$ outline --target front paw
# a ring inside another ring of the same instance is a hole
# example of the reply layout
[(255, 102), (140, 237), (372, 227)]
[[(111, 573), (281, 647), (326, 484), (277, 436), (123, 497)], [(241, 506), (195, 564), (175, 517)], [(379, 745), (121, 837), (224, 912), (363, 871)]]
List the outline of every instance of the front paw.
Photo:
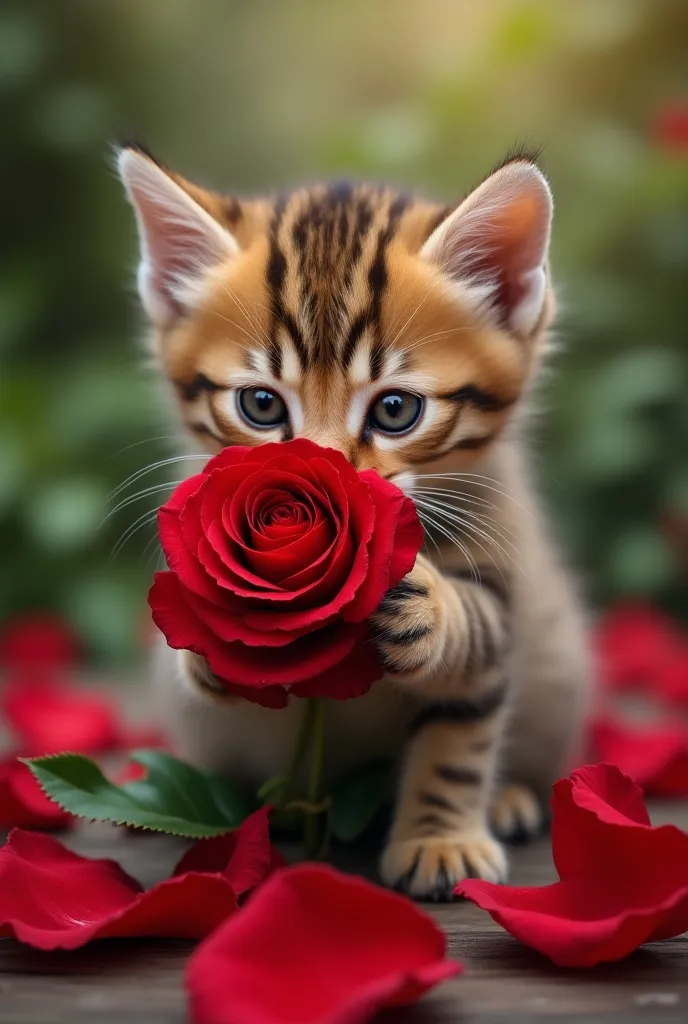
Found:
[(381, 859), (381, 877), (385, 884), (420, 900), (443, 902), (452, 900), (455, 884), (467, 878), (477, 878), (495, 882), (504, 882), (507, 874), (507, 863), (503, 848), (485, 831), (476, 830), (439, 836), (418, 837), (392, 841), (387, 846)]
[(434, 566), (420, 555), (413, 570), (385, 595), (379, 607), (370, 620), (372, 635), (385, 670), (392, 675), (413, 677), (431, 672), (441, 662), (446, 624), (445, 607), (441, 599), (442, 578)]

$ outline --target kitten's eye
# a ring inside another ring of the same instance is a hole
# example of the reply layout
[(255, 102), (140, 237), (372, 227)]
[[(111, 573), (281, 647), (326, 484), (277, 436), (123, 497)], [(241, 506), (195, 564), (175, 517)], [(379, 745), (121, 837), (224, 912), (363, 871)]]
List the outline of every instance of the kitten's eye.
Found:
[(423, 400), (417, 395), (402, 391), (391, 391), (379, 396), (370, 408), (369, 417), (372, 427), (386, 433), (401, 433), (407, 431), (417, 422), (423, 407)]
[(277, 394), (266, 388), (260, 387), (242, 388), (238, 394), (238, 406), (243, 417), (250, 425), (261, 428), (269, 428), (287, 422), (288, 416), (286, 406), (282, 398)]

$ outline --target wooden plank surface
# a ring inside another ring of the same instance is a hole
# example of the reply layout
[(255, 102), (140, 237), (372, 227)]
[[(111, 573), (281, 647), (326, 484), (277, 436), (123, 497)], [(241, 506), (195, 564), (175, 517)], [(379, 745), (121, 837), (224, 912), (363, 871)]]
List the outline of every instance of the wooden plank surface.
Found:
[[(546, 1021), (652, 1022), (659, 1020), (688, 1020), (688, 934), (675, 940), (650, 944), (622, 963), (579, 972), (552, 967), (546, 959), (519, 944), (470, 903), (458, 903), (428, 908), (448, 934), (450, 954), (464, 962), (465, 973), (433, 992), (414, 1008), (389, 1012), (378, 1019), (386, 1024), (517, 1024), (528, 1021)], [(186, 942), (139, 940), (108, 940), (71, 953), (39, 953), (8, 939), (0, 941), (0, 1022), (23, 1024), (87, 1024), (184, 1022), (186, 1018), (182, 971), (193, 945)], [(146, 886), (166, 876), (185, 847), (184, 841), (149, 834), (139, 835), (105, 825), (84, 825), (64, 837), (69, 846), (90, 857), (112, 857)], [(543, 884), (555, 878), (548, 839), (513, 850), (511, 880), (516, 884)], [(653, 822), (673, 821), (688, 830), (688, 804), (654, 805)], [(358, 862), (347, 855), (341, 867), (372, 874), (373, 861)]]

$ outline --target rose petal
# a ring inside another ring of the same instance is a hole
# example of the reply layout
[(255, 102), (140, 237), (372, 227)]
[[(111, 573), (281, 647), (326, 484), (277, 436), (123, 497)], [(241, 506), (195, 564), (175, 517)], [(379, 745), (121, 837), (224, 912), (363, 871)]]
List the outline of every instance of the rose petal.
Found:
[(146, 892), (112, 860), (88, 860), (72, 852), (50, 837), (15, 829), (0, 852), (0, 936), (12, 936), (39, 949), (75, 949), (96, 938), (152, 936), (197, 939), (210, 933), (237, 908), (236, 899), (228, 881), (222, 875), (190, 873), (166, 880)]
[(174, 876), (191, 871), (220, 873), (228, 880), (237, 898), (257, 887), (273, 870), (274, 856), (269, 837), (269, 820), (270, 807), (262, 807), (247, 818), (235, 831), (212, 838), (199, 840), (180, 860), (174, 872)]
[(629, 604), (616, 606), (598, 624), (594, 637), (603, 682), (611, 688), (622, 689), (642, 685), (653, 686), (658, 674), (683, 646), (682, 637), (670, 619), (650, 606), (639, 604)]
[(379, 605), (385, 593), (413, 568), (417, 554), (423, 542), (424, 532), (412, 501), (401, 492), (396, 486), (385, 480), (373, 469), (360, 474), (368, 485), (370, 495), (375, 504), (375, 544), (370, 547), (370, 559), (365, 578), (354, 599), (344, 612), (347, 621), (360, 621), (370, 615)]
[(347, 657), (325, 673), (292, 686), (290, 692), (296, 697), (327, 697), (331, 699), (343, 700), (362, 696), (367, 693), (371, 686), (384, 675), (384, 670), (380, 663), (376, 649), (365, 631)]
[(671, 937), (688, 929), (688, 835), (672, 825), (651, 827), (639, 788), (612, 765), (583, 767), (556, 784), (552, 803), (554, 860), (561, 880), (553, 885), (536, 888), (504, 887), (473, 879), (459, 883), (454, 893), (468, 897), (485, 910), (511, 934), (563, 966), (588, 966), (625, 957), (645, 941)]
[(275, 873), (251, 898), (246, 907), (198, 949), (189, 962), (186, 978), (194, 1024), (356, 1024), (370, 1019), (378, 1009), (412, 1003), (430, 988), (462, 971), (459, 962), (446, 960), (446, 938), (433, 920), (405, 898), (324, 866), (304, 864)]
[(688, 796), (688, 729), (671, 724), (646, 727), (632, 727), (609, 718), (596, 717), (590, 726), (591, 744), (599, 760), (615, 765), (634, 780), (646, 793), (658, 796)]
[(331, 669), (348, 656), (354, 647), (368, 633), (365, 624), (337, 623), (334, 627), (311, 633), (284, 646), (276, 647), (265, 644), (258, 646), (221, 641), (195, 613), (173, 573), (156, 573), (149, 597), (154, 620), (173, 649), (188, 649), (206, 657), (214, 674), (222, 681), (247, 687), (266, 687), (273, 684), (290, 685), (302, 682)]
[(231, 612), (233, 595), (225, 588), (223, 590), (217, 579), (208, 572), (198, 559), (198, 551), (190, 552), (182, 534), (179, 515), (164, 506), (158, 512), (158, 533), (168, 566), (179, 578), (181, 582), (187, 589), (205, 599), (226, 606)]
[(658, 671), (656, 678), (656, 691), (664, 700), (678, 704), (688, 704), (688, 646), (684, 644)]
[(50, 830), (67, 828), (72, 822), (72, 816), (64, 811), (44, 794), (28, 767), (13, 757), (0, 762), (0, 830), (6, 830), (16, 827)]
[(85, 752), (97, 752), (118, 746), (123, 729), (114, 703), (101, 694), (95, 695), (67, 684), (50, 683), (15, 677), (6, 684), (0, 702), (0, 706), (24, 753), (39, 755), (69, 750)]
[(637, 949), (641, 944), (658, 938), (664, 920), (675, 910), (679, 913), (678, 923), (670, 934), (677, 935), (688, 927), (688, 884), (678, 893), (667, 887), (666, 898), (653, 906), (635, 908), (629, 905), (629, 892), (611, 881), (570, 880), (539, 888), (499, 886), (478, 880), (468, 880), (457, 887), (456, 893), (464, 896), (484, 910), (508, 932), (524, 944), (542, 953), (560, 967), (590, 967), (624, 958)]
[(0, 637), (0, 664), (8, 669), (34, 669), (49, 668), (56, 669), (68, 667), (76, 663), (79, 657), (79, 647), (77, 639), (70, 627), (55, 616), (37, 614), (22, 617), (12, 620), (4, 628)]

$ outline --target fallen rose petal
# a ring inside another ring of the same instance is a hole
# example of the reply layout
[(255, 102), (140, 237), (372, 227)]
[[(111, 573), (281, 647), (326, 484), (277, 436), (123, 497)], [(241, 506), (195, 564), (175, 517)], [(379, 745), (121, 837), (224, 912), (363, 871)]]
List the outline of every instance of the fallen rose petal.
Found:
[(613, 764), (630, 777), (647, 793), (656, 796), (688, 796), (688, 729), (675, 725), (633, 727), (609, 718), (599, 717), (592, 721), (590, 728), (590, 737), (595, 756), (606, 763)]
[(0, 762), (0, 829), (7, 830), (15, 827), (26, 828), (37, 828), (47, 830), (67, 828), (73, 820), (71, 815), (64, 811), (44, 794), (28, 767), (14, 758), (9, 758)]
[(0, 852), (0, 937), (12, 936), (38, 949), (76, 949), (94, 939), (122, 937), (166, 937), (196, 939), (206, 936), (237, 909), (236, 899), (228, 881), (220, 875), (191, 872), (162, 882), (146, 892), (112, 860), (88, 860), (72, 852), (50, 837), (15, 829)]
[(461, 972), (460, 963), (446, 959), (446, 939), (433, 920), (407, 899), (355, 877), (346, 876), (324, 865), (303, 864), (278, 871), (255, 892), (244, 909), (199, 947), (190, 960), (186, 976), (193, 1024), (359, 1024), (370, 1019), (379, 1009), (410, 1004), (435, 985)]
[(67, 684), (32, 680), (16, 676), (8, 681), (0, 698), (0, 706), (24, 753), (32, 756), (71, 750), (88, 753), (102, 751), (119, 745), (122, 728), (115, 705), (102, 694), (95, 695)]
[(684, 645), (658, 672), (656, 680), (656, 691), (663, 700), (677, 704), (688, 704), (688, 645)]
[(170, 740), (158, 726), (145, 724), (120, 727), (117, 746), (126, 750), (145, 749), (155, 749), (172, 752)]
[(77, 639), (71, 628), (57, 617), (46, 614), (36, 614), (20, 617), (11, 621), (5, 626), (0, 637), (0, 665), (8, 669), (55, 669), (69, 667), (78, 660), (79, 653)]
[(657, 827), (650, 825), (640, 789), (614, 766), (601, 764), (580, 769), (554, 786), (552, 837), (554, 859), (561, 881), (545, 887), (505, 887), (478, 880), (461, 881), (454, 892), (473, 900), (516, 938), (544, 954), (560, 966), (583, 967), (624, 958), (644, 942), (673, 937), (688, 929), (688, 835), (672, 825)]
[(610, 688), (623, 689), (639, 686), (654, 687), (658, 675), (676, 656), (683, 648), (684, 641), (679, 631), (670, 619), (652, 607), (640, 604), (618, 605), (610, 610), (597, 626), (593, 637), (600, 664), (602, 682)]
[(220, 873), (229, 881), (236, 896), (240, 896), (257, 887), (274, 869), (274, 856), (269, 837), (269, 815), (271, 808), (267, 806), (259, 809), (252, 814), (233, 832), (196, 842), (181, 859), (174, 872), (175, 876), (191, 871)]

